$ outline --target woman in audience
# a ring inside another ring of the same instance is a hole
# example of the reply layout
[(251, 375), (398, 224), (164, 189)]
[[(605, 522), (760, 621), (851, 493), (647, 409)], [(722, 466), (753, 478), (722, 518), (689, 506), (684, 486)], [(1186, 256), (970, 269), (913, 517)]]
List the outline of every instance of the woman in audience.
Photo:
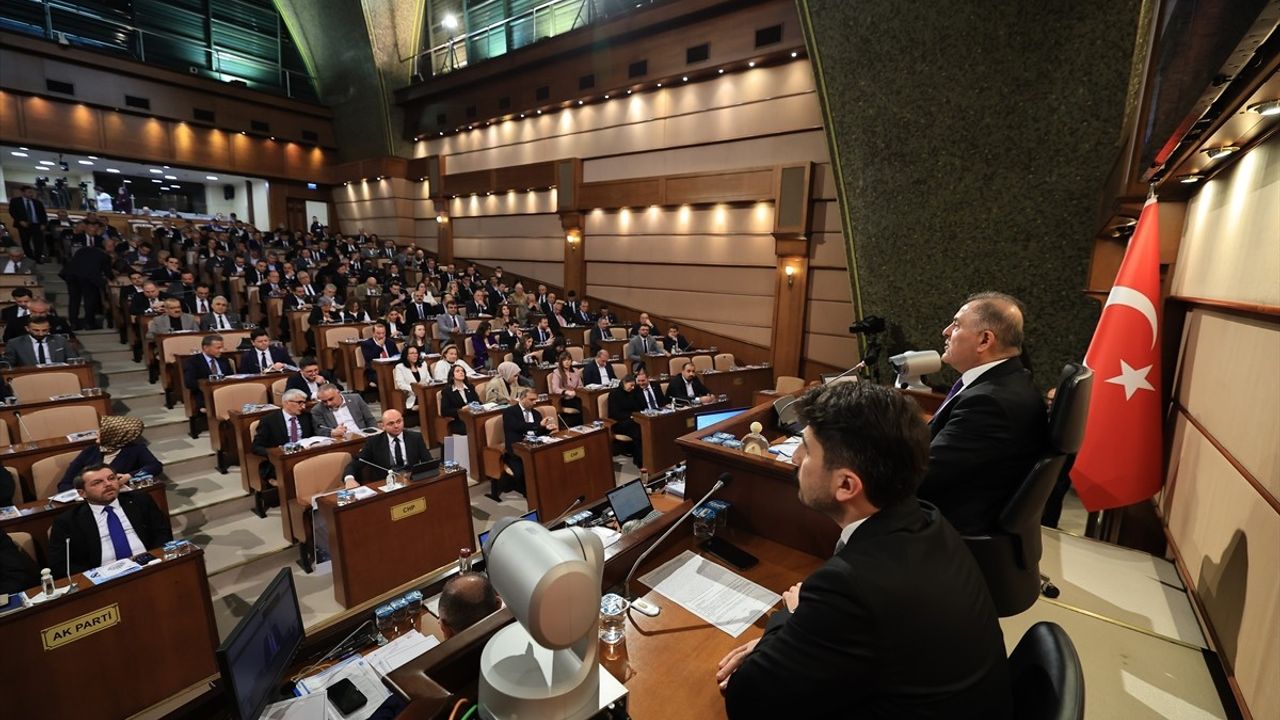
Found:
[(441, 391), (441, 410), (443, 415), (449, 418), (448, 431), (450, 435), (466, 435), (466, 428), (459, 418), (459, 410), (471, 402), (479, 402), (479, 398), (476, 392), (468, 380), (466, 369), (461, 365), (454, 365), (449, 376), (450, 382), (448, 386)]
[[(561, 352), (556, 358), (556, 368), (548, 377), (548, 386), (550, 395), (559, 395), (561, 399), (560, 406), (560, 414), (568, 425), (576, 425), (582, 416), (582, 401), (577, 392), (583, 385), (580, 372), (573, 367), (573, 357), (567, 352)], [(575, 422), (567, 422), (570, 418)]]
[(491, 352), (500, 350), (493, 337), (490, 322), (486, 320), (480, 322), (470, 339), (475, 363), (477, 367), (490, 367)]
[(509, 361), (502, 361), (497, 368), (497, 375), (491, 379), (486, 386), (484, 402), (489, 403), (503, 403), (510, 404), (516, 402), (516, 394), (520, 388), (519, 380), (520, 368), (516, 363)]
[(461, 366), (468, 377), (483, 377), (459, 357), (459, 351), (457, 345), (450, 344), (441, 349), (442, 359), (435, 365), (432, 375), (435, 380), (448, 380), (451, 376), (451, 368)]
[(406, 325), (402, 315), (402, 306), (398, 303), (391, 306), (384, 318), (388, 328), (387, 332), (390, 337), (399, 338), (403, 336), (406, 331)]
[(431, 377), (423, 356), (422, 350), (418, 346), (409, 345), (402, 350), (400, 362), (396, 364), (393, 375), (395, 387), (404, 393), (406, 409), (411, 410), (416, 407), (417, 399), (413, 385), (430, 381)]
[(417, 322), (412, 325), (407, 334), (405, 342), (406, 346), (411, 346), (419, 348), (423, 356), (428, 355), (431, 351), (431, 339), (430, 332), (425, 322)]
[(530, 387), (534, 385), (532, 371), (540, 362), (541, 353), (535, 346), (535, 338), (531, 335), (525, 335), (521, 338), (519, 347), (513, 352), (513, 361), (520, 367), (521, 384)]
[(492, 324), (493, 328), (505, 328), (511, 322), (516, 321), (516, 319), (512, 306), (509, 302), (502, 302), (498, 307), (496, 316)]
[(158, 476), (163, 470), (163, 465), (148, 448), (145, 440), (141, 438), (144, 427), (143, 421), (138, 417), (105, 415), (100, 418), (97, 443), (84, 449), (71, 462), (58, 485), (59, 492), (72, 489), (75, 477), (86, 467), (101, 463), (109, 465), (125, 483), (133, 476), (143, 475)]
[(372, 318), (363, 310), (359, 301), (355, 299), (351, 299), (347, 304), (346, 308), (347, 322), (362, 322), (367, 323), (372, 322)]
[(544, 348), (541, 359), (543, 363), (552, 364), (556, 363), (561, 354), (567, 352), (567, 342), (563, 335), (556, 335), (553, 339), (551, 343)]

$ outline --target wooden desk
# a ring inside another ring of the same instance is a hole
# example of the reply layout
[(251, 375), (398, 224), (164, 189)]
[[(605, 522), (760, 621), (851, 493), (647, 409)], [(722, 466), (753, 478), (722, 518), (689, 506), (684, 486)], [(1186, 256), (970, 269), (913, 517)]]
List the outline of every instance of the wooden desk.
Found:
[(515, 443), (513, 449), (524, 465), (528, 508), (539, 510), (543, 518), (552, 519), (569, 507), (578, 495), (586, 495), (586, 503), (594, 503), (615, 487), (610, 432), (608, 425), (582, 434), (569, 431), (556, 432), (553, 436), (564, 439), (548, 444)]
[(640, 427), (643, 453), (642, 457), (643, 467), (651, 473), (657, 473), (677, 464), (685, 457), (685, 452), (675, 442), (677, 438), (695, 429), (695, 416), (700, 412), (727, 409), (729, 403), (717, 402), (680, 408), (673, 411), (664, 411), (654, 415), (647, 415), (643, 412), (632, 412), (632, 418)]
[(270, 448), (268, 458), (275, 469), (275, 481), (279, 491), (283, 538), (291, 542), (310, 543), (311, 537), (296, 537), (292, 525), (292, 513), (297, 511), (294, 500), (297, 496), (294, 469), (299, 462), (322, 454), (334, 452), (348, 452), (354, 457), (358, 456), (364, 445), (365, 437), (359, 433), (348, 433), (347, 439), (286, 454), (281, 447)]
[(199, 381), (200, 390), (205, 399), (206, 414), (209, 424), (211, 445), (217, 455), (217, 468), (225, 474), (230, 458), (240, 458), (236, 449), (238, 438), (230, 420), (230, 408), (226, 421), (220, 418), (222, 410), (216, 404), (214, 390), (224, 387), (249, 383), (262, 385), (267, 393), (264, 402), (272, 402), (271, 389), (274, 384), (298, 373), (290, 372), (275, 372), (273, 373), (225, 376), (218, 380), (206, 378)]
[(12, 467), (19, 475), (15, 479), (19, 481), (25, 501), (32, 501), (36, 500), (31, 469), (34, 463), (40, 460), (67, 452), (78, 452), (91, 444), (97, 443), (95, 438), (72, 442), (63, 437), (38, 440), (34, 443), (16, 443), (8, 446), (0, 447), (0, 465)]
[[(632, 611), (627, 614), (625, 646), (620, 646), (621, 653), (611, 656), (602, 645), (601, 664), (627, 686), (628, 691), (627, 710), (633, 720), (657, 720), (680, 717), (711, 719), (726, 717), (723, 698), (714, 679), (718, 662), (734, 648), (761, 636), (770, 613), (766, 614), (736, 639), (659, 594), (651, 591), (642, 596), (663, 609), (657, 617), (648, 617)], [(745, 571), (729, 568), (738, 574), (780, 595), (795, 583), (804, 579), (825, 562), (825, 556), (810, 555), (750, 533), (731, 528), (722, 532), (727, 539), (759, 558), (757, 565)], [(679, 530), (638, 569), (637, 578), (686, 550), (701, 554), (689, 529)]]
[(403, 414), (405, 410), (405, 398), (403, 393), (395, 388), (394, 375), (395, 367), (400, 363), (399, 359), (379, 359), (373, 361), (380, 405), (383, 411), (394, 409), (399, 411)]
[[(30, 533), (36, 546), (38, 567), (45, 567), (47, 562), (48, 533), (55, 519), (64, 512), (77, 506), (80, 502), (60, 503), (51, 501), (37, 500), (16, 505), (21, 515), (13, 517), (0, 518), (0, 532), (10, 533), (23, 532)], [(123, 487), (121, 492), (143, 492), (150, 496), (167, 518), (169, 513), (164, 483), (158, 480), (136, 488)]]
[(728, 395), (728, 407), (746, 407), (753, 406), (754, 394), (757, 390), (773, 387), (774, 383), (772, 367), (744, 367), (726, 371), (704, 371), (699, 373), (700, 378), (709, 391), (717, 395)]
[[(158, 560), (133, 573), (96, 586), (81, 575), (75, 576), (80, 590), (70, 595), (0, 618), (0, 636), (4, 636), (6, 664), (4, 713), (11, 718), (68, 718), (113, 720), (133, 715), (176, 694), (206, 683), (218, 673), (215, 657), (218, 639), (202, 551), (197, 548), (190, 554), (170, 560)], [(95, 680), (91, 701), (84, 692), (67, 691), (68, 668), (92, 669)], [(94, 623), (90, 629), (68, 632), (46, 648), (55, 628), (77, 622)]]
[(20, 425), (15, 414), (20, 413), (25, 415), (38, 410), (75, 406), (90, 406), (97, 410), (99, 417), (110, 414), (111, 402), (111, 396), (104, 391), (102, 395), (86, 396), (56, 400), (50, 399), (37, 401), (23, 402), (13, 405), (0, 405), (0, 421), (8, 425), (9, 437), (16, 442), (20, 437)]
[(347, 383), (348, 390), (352, 392), (362, 392), (369, 386), (364, 373), (364, 367), (360, 366), (358, 357), (361, 351), (360, 344), (363, 340), (348, 339), (339, 341), (337, 367), (341, 368)]
[(332, 323), (315, 326), (316, 359), (320, 362), (321, 367), (331, 369), (338, 375), (339, 379), (346, 381), (350, 379), (347, 375), (345, 367), (343, 367), (337, 346), (329, 343), (327, 331), (336, 328), (354, 328), (359, 335), (370, 323)]
[(11, 382), (14, 377), (56, 372), (71, 373), (76, 376), (81, 389), (98, 387), (97, 375), (92, 366), (86, 363), (74, 364), (67, 364), (48, 364), (39, 366), (7, 368), (0, 371), (0, 376), (7, 382)]
[[(459, 548), (475, 548), (475, 538), (467, 481), (460, 469), (386, 493), (378, 491), (377, 496), (339, 506), (335, 495), (326, 495), (317, 500), (318, 509), (327, 526), (329, 551), (333, 562), (334, 596), (343, 607), (350, 608), (457, 559)], [(385, 481), (377, 481), (367, 486), (380, 489)]]
[(484, 469), (484, 451), (487, 446), (487, 437), (485, 431), (485, 426), (489, 418), (501, 415), (508, 405), (503, 405), (492, 410), (475, 412), (469, 407), (464, 407), (459, 410), (459, 419), (465, 427), (468, 440), (468, 453), (470, 460), (470, 477), (478, 482), (486, 480)]
[(439, 416), (437, 404), (437, 396), (445, 388), (446, 383), (442, 381), (423, 384), (415, 384), (414, 389), (417, 400), (417, 411), (419, 415), (419, 428), (423, 435), (425, 441), (430, 447), (443, 444), (443, 437), (436, 431), (436, 421)]
[(606, 395), (614, 389), (608, 386), (598, 388), (591, 388), (583, 387), (575, 389), (575, 393), (582, 401), (582, 423), (588, 424), (597, 420), (608, 418), (600, 416), (598, 410), (599, 396)]
[[(250, 429), (254, 421), (259, 420), (279, 408), (274, 407), (245, 413), (241, 408), (228, 409), (228, 419), (235, 445), (237, 462), (240, 469), (242, 485), (246, 492), (252, 491), (258, 494), (268, 489), (262, 485), (259, 463), (268, 459), (253, 452), (252, 448), (253, 434)], [(228, 455), (228, 448), (224, 448), (224, 455)]]
[(294, 358), (303, 355), (308, 346), (306, 334), (310, 327), (309, 318), (312, 306), (308, 305), (303, 309), (292, 309), (285, 312), (289, 324), (290, 334), (290, 347), (292, 348)]
[(703, 430), (686, 434), (675, 441), (687, 460), (687, 497), (699, 498), (709, 490), (721, 472), (731, 472), (735, 481), (719, 492), (717, 497), (732, 503), (732, 521), (736, 527), (809, 554), (821, 557), (829, 556), (838, 539), (839, 529), (824, 516), (800, 503), (797, 494), (797, 467), (789, 462), (780, 462), (771, 455), (759, 456), (703, 442), (700, 438), (719, 432), (728, 432), (740, 438), (747, 433), (752, 422), (759, 421), (763, 427), (763, 434), (772, 440), (781, 436), (772, 406), (765, 404)]

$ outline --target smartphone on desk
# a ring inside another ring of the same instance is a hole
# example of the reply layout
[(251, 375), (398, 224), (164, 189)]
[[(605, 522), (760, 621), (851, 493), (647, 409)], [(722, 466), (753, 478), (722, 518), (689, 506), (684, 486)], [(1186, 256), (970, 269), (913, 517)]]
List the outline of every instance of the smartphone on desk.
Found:
[(749, 569), (760, 562), (755, 556), (725, 540), (717, 536), (712, 536), (699, 545), (703, 550), (727, 562), (740, 570)]
[(350, 679), (345, 678), (327, 687), (326, 692), (327, 698), (344, 717), (349, 715), (363, 707), (367, 702), (367, 698), (354, 684)]

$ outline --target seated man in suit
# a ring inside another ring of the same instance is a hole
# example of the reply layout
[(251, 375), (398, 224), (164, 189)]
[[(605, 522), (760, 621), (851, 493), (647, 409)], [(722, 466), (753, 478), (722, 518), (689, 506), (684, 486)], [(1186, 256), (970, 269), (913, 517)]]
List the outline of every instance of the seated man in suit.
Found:
[(666, 405), (670, 401), (660, 387), (652, 381), (647, 371), (643, 369), (635, 373), (636, 385), (634, 393), (640, 410), (651, 409), (656, 410)]
[(632, 413), (640, 411), (646, 407), (645, 402), (637, 392), (637, 379), (635, 375), (628, 373), (617, 387), (610, 391), (607, 402), (608, 417), (614, 421), (613, 432), (617, 435), (624, 435), (633, 438), (632, 452), (634, 465), (641, 467), (643, 459), (641, 430), (638, 423), (632, 418)]
[[(303, 391), (295, 389), (287, 389), (281, 396), (281, 411), (268, 413), (260, 421), (252, 442), (252, 449), (255, 454), (266, 457), (271, 448), (280, 447), (315, 435), (312, 417), (306, 411), (307, 397)], [(259, 466), (259, 473), (264, 480), (274, 477), (274, 468), (269, 461), (263, 460)]]
[[(393, 409), (383, 412), (381, 422), (383, 433), (369, 437), (366, 441), (358, 459), (353, 461), (348, 467), (346, 474), (353, 475), (365, 483), (385, 477), (385, 473), (377, 468), (399, 469), (412, 467), (419, 463), (430, 459), (430, 453), (419, 432), (405, 430), (402, 413)], [(373, 464), (367, 465), (359, 460)]]
[(437, 314), (437, 306), (428, 301), (426, 290), (418, 289), (413, 292), (411, 300), (407, 304), (404, 313), (406, 323), (411, 325), (420, 322), (427, 322)]
[(181, 282), (182, 274), (179, 265), (179, 261), (178, 257), (172, 255), (165, 259), (164, 265), (156, 269), (151, 276), (152, 281), (163, 287), (168, 287), (173, 284)]
[(614, 339), (607, 320), (602, 316), (596, 319), (588, 337), (588, 344), (593, 355), (606, 347), (606, 342)]
[(273, 345), (267, 331), (261, 327), (251, 331), (250, 338), (252, 347), (244, 351), (241, 355), (238, 367), (240, 372), (260, 374), (267, 372), (280, 372), (295, 365), (286, 348), (282, 345)]
[(641, 312), (638, 321), (632, 325), (630, 333), (631, 336), (639, 335), (641, 327), (648, 326), (650, 335), (656, 335), (657, 329), (647, 312)]
[(33, 298), (33, 293), (29, 288), (23, 287), (16, 287), (11, 292), (11, 296), (14, 304), (7, 307), (0, 311), (0, 320), (6, 324), (12, 324), (20, 318), (30, 314), (28, 306)]
[(649, 325), (640, 325), (638, 333), (630, 338), (627, 345), (626, 355), (631, 371), (637, 371), (645, 368), (647, 356), (657, 354), (664, 355), (668, 354), (662, 349), (651, 335)]
[(468, 628), (500, 609), (502, 604), (487, 576), (483, 573), (473, 572), (454, 576), (445, 583), (441, 591), (438, 609), (442, 634), (446, 640)]
[(438, 316), (436, 322), (436, 335), (442, 345), (449, 344), (461, 344), (467, 328), (465, 317), (460, 313), (456, 301), (450, 300), (445, 304), (446, 312)]
[(286, 382), (286, 389), (295, 389), (301, 391), (308, 400), (315, 400), (320, 386), (326, 383), (332, 384), (340, 390), (344, 387), (337, 381), (331, 370), (320, 370), (318, 361), (312, 357), (303, 357), (298, 362), (299, 374), (290, 376)]
[(69, 344), (66, 339), (51, 336), (51, 326), (49, 318), (43, 315), (32, 315), (27, 318), (26, 328), (27, 334), (10, 340), (5, 347), (4, 358), (12, 367), (31, 367), (48, 363), (63, 362), (80, 356)]
[(192, 356), (185, 361), (183, 369), (184, 385), (190, 391), (197, 413), (205, 413), (205, 399), (199, 387), (200, 380), (207, 379), (215, 375), (222, 376), (230, 375), (234, 372), (229, 359), (222, 357), (224, 340), (221, 335), (206, 335), (201, 340), (201, 352)]
[(601, 349), (595, 353), (594, 360), (582, 369), (582, 380), (585, 385), (603, 385), (617, 379), (611, 364), (608, 350)]
[(164, 314), (156, 316), (149, 324), (146, 336), (149, 340), (153, 338), (159, 333), (164, 333), (190, 331), (198, 331), (199, 323), (196, 317), (185, 312), (181, 302), (175, 298), (169, 298), (163, 301)]
[(171, 541), (173, 537), (169, 519), (145, 492), (122, 492), (118, 476), (108, 465), (97, 464), (88, 467), (75, 478), (74, 487), (86, 501), (59, 515), (53, 522), (48, 553), (49, 565), (54, 577), (65, 577), (68, 565), (68, 538), (70, 553), (70, 570), (73, 574), (100, 567), (120, 559), (130, 558)]
[[(185, 311), (199, 318), (212, 312), (212, 295), (210, 287), (203, 282), (197, 285), (191, 286), (184, 284), (171, 285), (169, 289), (169, 294), (178, 298), (183, 303)], [(183, 272), (184, 280), (192, 276), (190, 272)]]
[(672, 325), (669, 329), (668, 334), (660, 340), (665, 350), (669, 353), (685, 352), (692, 349), (692, 344), (680, 332), (678, 326)]
[(811, 389), (802, 399), (802, 416), (808, 423), (796, 456), (799, 502), (826, 516), (842, 529), (832, 560), (784, 594), (784, 607), (769, 619), (763, 637), (736, 648), (720, 662), (717, 673), (729, 718), (824, 717), (934, 717), (988, 719), (1011, 718), (1012, 696), (1004, 643), (994, 606), (979, 568), (958, 534), (934, 507), (915, 498), (915, 491), (928, 463), (928, 433), (915, 402), (892, 389), (868, 383), (839, 383)]
[(523, 461), (514, 453), (514, 444), (523, 441), (527, 433), (531, 432), (539, 436), (551, 433), (558, 427), (555, 416), (545, 417), (534, 407), (537, 403), (537, 391), (532, 388), (521, 388), (516, 391), (518, 401), (502, 411), (505, 452), (503, 456), (503, 462), (511, 471), (509, 478), (503, 472), (502, 479), (493, 481), (491, 489), (485, 496), (499, 503), (503, 493), (515, 490), (523, 496), (526, 492)]
[[(39, 575), (33, 560), (4, 532), (0, 532), (0, 594), (15, 594), (33, 587), (39, 584)], [(475, 575), (479, 573), (470, 573)]]
[(554, 340), (556, 334), (551, 327), (549, 317), (544, 317), (539, 320), (537, 324), (530, 333), (532, 335), (537, 346), (544, 346), (550, 343)]
[(365, 375), (369, 387), (376, 388), (376, 373), (373, 361), (380, 358), (391, 358), (399, 353), (394, 339), (388, 337), (388, 327), (385, 322), (379, 321), (374, 325), (372, 336), (360, 342), (360, 347), (365, 365)]
[(240, 324), (240, 318), (238, 314), (228, 312), (229, 304), (225, 296), (218, 295), (213, 298), (210, 305), (211, 311), (200, 318), (200, 330), (205, 331), (216, 331), (231, 330)]
[(2, 262), (0, 262), (0, 274), (33, 274), (35, 271), (35, 263), (26, 257), (22, 247), (15, 245), (8, 248), (8, 257)]
[(667, 388), (667, 396), (672, 400), (678, 400), (682, 402), (691, 403), (696, 399), (700, 402), (705, 403), (714, 401), (716, 396), (710, 392), (697, 375), (696, 368), (691, 361), (686, 361), (681, 368), (681, 373), (669, 381)]
[(358, 393), (342, 393), (336, 386), (327, 383), (320, 386), (317, 397), (318, 401), (311, 411), (315, 431), (317, 435), (328, 435), (342, 440), (349, 432), (358, 432), (362, 429), (376, 427), (376, 421), (371, 410)]
[(930, 422), (931, 442), (929, 468), (919, 488), (919, 498), (932, 502), (962, 535), (987, 534), (1005, 505), (1021, 484), (1043, 451), (1047, 440), (1047, 414), (1041, 395), (1020, 360), (1024, 317), (1020, 301), (1002, 293), (984, 292), (970, 297), (942, 333), (946, 339), (942, 359), (962, 375)]

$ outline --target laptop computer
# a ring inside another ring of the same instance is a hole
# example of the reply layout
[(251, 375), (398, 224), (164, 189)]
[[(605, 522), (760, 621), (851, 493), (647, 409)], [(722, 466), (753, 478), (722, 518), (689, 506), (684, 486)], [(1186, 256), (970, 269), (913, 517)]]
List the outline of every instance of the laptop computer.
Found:
[(607, 498), (611, 508), (620, 527), (632, 521), (638, 521), (642, 524), (663, 514), (659, 511), (654, 509), (641, 480), (637, 479), (606, 493)]
[[(526, 520), (534, 522), (539, 522), (539, 512), (535, 509), (526, 513), (519, 518), (519, 520)], [(483, 531), (478, 536), (478, 547), (483, 549), (491, 531)]]

